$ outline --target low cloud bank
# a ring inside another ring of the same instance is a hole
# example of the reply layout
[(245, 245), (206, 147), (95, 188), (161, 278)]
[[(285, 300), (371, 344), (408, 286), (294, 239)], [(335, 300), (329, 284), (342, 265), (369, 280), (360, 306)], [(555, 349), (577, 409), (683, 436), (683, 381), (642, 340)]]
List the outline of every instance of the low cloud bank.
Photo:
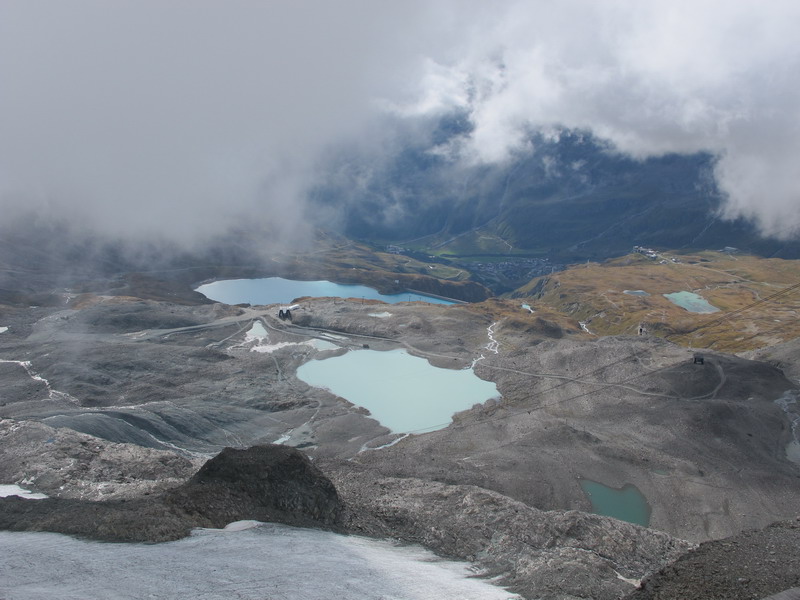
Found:
[(581, 129), (610, 141), (618, 151), (642, 158), (666, 153), (707, 151), (718, 155), (714, 176), (725, 197), (723, 216), (751, 218), (766, 235), (787, 239), (800, 232), (800, 181), (795, 172), (800, 153), (800, 89), (796, 82), (800, 56), (795, 40), (800, 23), (800, 6), (793, 2), (711, 1), (644, 3), (631, 0), (484, 3), (459, 1), (380, 3), (362, 1), (278, 3), (187, 1), (162, 2), (78, 0), (70, 3), (9, 0), (0, 7), (0, 205), (5, 221), (17, 212), (34, 210), (44, 219), (64, 217), (120, 237), (164, 236), (190, 243), (237, 226), (244, 219), (292, 240), (305, 234), (307, 190), (319, 185), (320, 166), (333, 145), (370, 136), (384, 116), (426, 122), (435, 115), (461, 110), (472, 123), (470, 131), (436, 150), (466, 164), (501, 162), (526, 149), (532, 130)]
[(754, 221), (764, 234), (786, 239), (800, 233), (800, 181), (794, 167), (800, 157), (800, 91), (795, 74), (800, 71), (800, 51), (794, 41), (800, 18), (800, 5), (789, 2), (712, 1), (656, 3), (570, 0), (557, 3), (506, 2), (499, 14), (476, 14), (484, 24), (478, 36), (465, 27), (459, 60), (427, 62), (423, 90), (415, 103), (394, 106), (399, 113), (414, 114), (449, 107), (466, 108), (476, 128), (454, 151), (463, 158), (485, 162), (502, 161), (529, 142), (526, 130), (559, 127), (588, 130), (612, 143), (619, 151), (641, 158), (668, 153), (712, 152), (719, 157), (714, 175), (725, 198), (722, 213), (727, 218), (745, 217)]

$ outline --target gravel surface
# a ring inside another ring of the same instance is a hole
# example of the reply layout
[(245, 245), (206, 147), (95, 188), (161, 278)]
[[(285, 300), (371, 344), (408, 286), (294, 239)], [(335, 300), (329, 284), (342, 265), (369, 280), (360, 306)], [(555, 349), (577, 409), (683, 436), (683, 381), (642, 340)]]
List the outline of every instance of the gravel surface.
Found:
[(743, 600), (760, 599), (800, 585), (800, 519), (772, 524), (764, 529), (746, 531), (727, 539), (704, 543), (695, 550), (684, 555), (673, 564), (647, 578), (643, 583), (642, 589), (630, 595), (628, 600), (676, 600), (688, 598), (701, 598), (709, 600)]

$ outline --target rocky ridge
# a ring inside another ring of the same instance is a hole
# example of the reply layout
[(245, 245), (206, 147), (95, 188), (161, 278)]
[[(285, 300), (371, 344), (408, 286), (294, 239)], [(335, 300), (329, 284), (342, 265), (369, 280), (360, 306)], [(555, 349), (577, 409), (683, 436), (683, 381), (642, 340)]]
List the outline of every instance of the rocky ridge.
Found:
[[(758, 599), (800, 586), (800, 518), (789, 521), (777, 522), (763, 529), (746, 531), (729, 538), (704, 543), (694, 550), (681, 556), (678, 560), (646, 578), (639, 589), (628, 596), (626, 600), (680, 600), (686, 598), (702, 598), (706, 600), (745, 600)], [(797, 597), (796, 592), (784, 600)]]
[(442, 554), (472, 561), (487, 575), (498, 577), (500, 582), (528, 598), (612, 600), (629, 592), (643, 575), (674, 560), (690, 547), (688, 543), (659, 532), (606, 517), (575, 511), (541, 511), (503, 495), (474, 486), (450, 485), (413, 478), (376, 477), (376, 473), (348, 464), (324, 465), (344, 500), (342, 525), (347, 531), (364, 535), (393, 537), (421, 544)]
[(183, 456), (170, 451), (160, 450), (129, 444), (115, 443), (66, 428), (55, 428), (39, 422), (2, 419), (0, 423), (0, 446), (2, 453), (0, 464), (0, 482), (13, 482), (25, 487), (31, 487), (47, 495), (66, 499), (103, 500), (131, 498), (165, 491), (182, 483), (204, 463), (202, 459)]
[[(337, 522), (341, 504), (334, 486), (301, 452), (284, 446), (269, 445), (240, 450), (227, 448), (206, 463), (187, 481), (178, 486), (151, 497), (140, 496), (124, 499), (95, 502), (58, 498), (50, 498), (34, 502), (15, 497), (0, 498), (0, 529), (15, 531), (50, 531), (109, 541), (158, 542), (183, 538), (195, 527), (221, 528), (232, 522), (251, 519), (299, 526), (334, 527)], [(63, 485), (68, 487), (69, 481), (64, 479)]]
[[(763, 354), (773, 365), (709, 351), (704, 365), (694, 365), (689, 350), (648, 336), (593, 338), (574, 326), (522, 310), (516, 302), (492, 301), (476, 306), (387, 305), (331, 299), (303, 299), (293, 324), (278, 322), (271, 307), (184, 306), (129, 298), (82, 297), (69, 307), (5, 312), (8, 331), (0, 335), (1, 415), (9, 417), (3, 454), (11, 456), (4, 476), (61, 497), (36, 503), (9, 498), (1, 508), (8, 527), (52, 530), (107, 539), (160, 540), (178, 538), (195, 526), (219, 526), (236, 519), (251, 518), (325, 527), (422, 543), (441, 553), (467, 559), (533, 598), (617, 598), (631, 590), (635, 581), (679, 555), (689, 545), (663, 533), (580, 512), (591, 510), (579, 480), (587, 477), (612, 487), (634, 484), (652, 505), (651, 526), (692, 542), (716, 538), (797, 514), (797, 469), (783, 450), (792, 437), (791, 423), (775, 399), (797, 386), (777, 369), (793, 362), (790, 345), (777, 356)], [(504, 399), (459, 413), (450, 427), (431, 433), (398, 439), (360, 409), (323, 390), (308, 387), (294, 376), (296, 368), (308, 360), (367, 345), (380, 351), (402, 347), (440, 367), (473, 367), (478, 375), (495, 382)], [(278, 439), (302, 449), (332, 482), (339, 503), (306, 506), (301, 499), (319, 492), (318, 486), (284, 491), (295, 501), (265, 505), (264, 498), (277, 493), (265, 483), (251, 488), (237, 483), (250, 471), (226, 466), (222, 475), (189, 482), (189, 474), (199, 463), (191, 452), (212, 453), (224, 446), (244, 447)], [(43, 424), (97, 431), (108, 439), (155, 446), (160, 450), (111, 443)], [(318, 350), (309, 340), (334, 342), (338, 349)], [(257, 323), (267, 335), (257, 341), (247, 335)], [(159, 476), (176, 485), (155, 485)], [(170, 447), (185, 454), (178, 461)], [(70, 493), (69, 478), (79, 483)]]
[(316, 527), (372, 537), (388, 537), (422, 545), (442, 555), (471, 561), (479, 571), (529, 598), (616, 599), (628, 592), (639, 579), (681, 555), (690, 545), (665, 534), (608, 518), (574, 511), (541, 511), (494, 492), (471, 486), (456, 486), (411, 478), (385, 478), (346, 462), (328, 463), (320, 471), (300, 451), (277, 444), (239, 450), (228, 448), (202, 466), (187, 482), (154, 496), (95, 502), (66, 499), (32, 501), (11, 497), (0, 500), (0, 529), (19, 531), (52, 531), (111, 541), (165, 541), (186, 536), (193, 527), (222, 527), (234, 521), (251, 519)]
[[(650, 503), (652, 527), (697, 543), (798, 515), (797, 469), (785, 452), (793, 434), (790, 420), (777, 400), (798, 386), (772, 365), (709, 350), (704, 365), (693, 364), (691, 350), (650, 336), (595, 338), (506, 300), (450, 307), (410, 303), (396, 305), (327, 298), (301, 300), (290, 324), (276, 318), (275, 307), (183, 306), (118, 298), (82, 299), (80, 307), (9, 314), (8, 331), (0, 335), (0, 370), (5, 384), (0, 393), (0, 417), (70, 428), (111, 441), (211, 456), (227, 445), (241, 448), (279, 440), (318, 459), (349, 459), (390, 477), (429, 479), (455, 485), (478, 485), (542, 510), (592, 510), (579, 481), (587, 478), (615, 488), (633, 484)], [(495, 382), (503, 400), (477, 405), (456, 415), (449, 428), (399, 439), (364, 410), (323, 389), (311, 387), (296, 378), (296, 369), (305, 362), (366, 346), (374, 350), (404, 349), (440, 368), (473, 368), (478, 377)], [(252, 336), (257, 324), (263, 333)]]

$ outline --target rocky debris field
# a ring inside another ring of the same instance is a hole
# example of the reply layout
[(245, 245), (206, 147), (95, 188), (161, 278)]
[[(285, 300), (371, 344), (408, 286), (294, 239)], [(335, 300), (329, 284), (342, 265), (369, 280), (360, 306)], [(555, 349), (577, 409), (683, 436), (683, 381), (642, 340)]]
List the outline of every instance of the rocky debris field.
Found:
[(31, 501), (12, 496), (0, 499), (0, 529), (15, 531), (50, 531), (109, 541), (157, 542), (183, 538), (195, 527), (221, 528), (232, 522), (243, 520), (255, 520), (301, 526), (334, 527), (338, 520), (341, 504), (333, 484), (299, 451), (283, 446), (253, 446), (246, 450), (228, 448), (204, 464), (188, 481), (154, 496), (95, 502), (57, 498)]
[(421, 544), (442, 554), (472, 561), (486, 573), (528, 598), (581, 598), (601, 600), (619, 598), (631, 589), (645, 574), (667, 564), (685, 552), (689, 544), (666, 534), (609, 518), (576, 511), (541, 511), (497, 493), (473, 486), (451, 485), (415, 478), (378, 478), (369, 470), (355, 468), (349, 462), (338, 465), (325, 465), (344, 502), (343, 526), (348, 531), (362, 535), (389, 536)]
[(758, 527), (800, 513), (798, 467), (787, 459), (786, 446), (792, 439), (791, 421), (775, 401), (795, 385), (773, 366), (709, 352), (703, 365), (693, 365), (690, 351), (662, 341), (644, 338), (605, 338), (592, 342), (573, 340), (546, 341), (526, 347), (500, 329), (498, 354), (488, 354), (474, 368), (479, 375), (496, 381), (504, 402), (459, 414), (454, 424), (446, 429), (404, 439), (385, 451), (359, 454), (354, 460), (389, 476), (427, 478), (454, 484), (466, 483), (494, 490), (538, 508), (591, 510), (579, 483), (585, 478), (619, 489), (631, 483), (645, 496), (651, 508), (651, 526), (694, 542), (727, 536), (746, 528)]
[(66, 428), (55, 428), (36, 421), (18, 421), (0, 419), (0, 446), (2, 453), (0, 464), (0, 481), (17, 483), (37, 490), (50, 496), (73, 499), (100, 500), (128, 498), (157, 493), (172, 488), (188, 479), (202, 464), (202, 460), (188, 458), (169, 451), (158, 450), (135, 445), (114, 443)]
[[(778, 522), (759, 530), (749, 530), (732, 537), (702, 544), (696, 549), (682, 556), (678, 560), (645, 579), (640, 589), (628, 596), (628, 600), (677, 600), (687, 598), (700, 598), (712, 600), (760, 599), (782, 591), (800, 587), (800, 520), (794, 519), (786, 522)], [(794, 593), (784, 599), (796, 598), (799, 590), (794, 589)]]
[[(785, 400), (797, 392), (797, 383), (783, 375), (799, 368), (791, 349), (752, 355), (767, 362), (705, 350), (703, 364), (694, 364), (691, 350), (648, 336), (596, 338), (575, 324), (501, 300), (452, 307), (410, 303), (396, 305), (341, 299), (298, 299), (291, 323), (277, 319), (277, 307), (175, 304), (161, 301), (84, 295), (60, 307), (0, 309), (0, 377), (0, 483), (18, 483), (55, 497), (38, 504), (11, 499), (2, 502), (6, 527), (55, 530), (110, 539), (175, 539), (196, 526), (216, 526), (240, 518), (280, 519), (232, 482), (189, 482), (190, 472), (226, 447), (242, 449), (277, 441), (303, 451), (332, 481), (341, 500), (341, 513), (311, 510), (308, 523), (327, 513), (326, 526), (420, 542), (444, 554), (469, 559), (532, 597), (615, 598), (631, 591), (633, 582), (675, 558), (692, 543), (718, 539), (800, 515), (800, 470), (786, 455), (795, 434)], [(295, 376), (299, 365), (367, 346), (375, 351), (402, 348), (442, 368), (472, 368), (479, 377), (496, 383), (502, 398), (456, 414), (450, 426), (428, 434), (394, 435), (362, 409), (325, 390), (308, 386)], [(595, 515), (580, 482), (588, 479), (616, 489), (632, 485), (645, 497), (651, 517), (649, 530)]]
[(25, 500), (16, 497), (0, 498), (0, 529), (15, 531), (50, 531), (109, 541), (161, 542), (187, 536), (193, 527), (222, 527), (234, 521), (256, 520), (315, 527), (374, 537), (387, 537), (420, 544), (445, 556), (469, 560), (486, 576), (496, 577), (498, 582), (528, 597), (614, 599), (629, 591), (640, 578), (681, 555), (689, 545), (666, 534), (607, 518), (578, 512), (543, 512), (490, 491), (470, 486), (453, 486), (416, 479), (375, 478), (371, 472), (343, 464), (329, 464), (331, 480), (298, 450), (270, 444), (244, 450), (226, 449), (203, 465), (187, 482), (156, 495), (100, 502), (61, 499)]

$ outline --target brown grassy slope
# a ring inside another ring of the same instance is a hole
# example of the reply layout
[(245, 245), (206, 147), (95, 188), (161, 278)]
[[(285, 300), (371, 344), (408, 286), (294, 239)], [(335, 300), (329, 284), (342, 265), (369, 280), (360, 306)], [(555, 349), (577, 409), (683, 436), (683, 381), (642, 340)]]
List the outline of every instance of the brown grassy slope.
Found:
[[(800, 281), (800, 261), (762, 258), (713, 252), (705, 252), (697, 255), (668, 255), (655, 261), (639, 255), (631, 255), (599, 264), (577, 265), (565, 271), (536, 279), (513, 293), (515, 297), (524, 298), (535, 308), (542, 306), (557, 310), (587, 324), (593, 333), (600, 335), (636, 334), (641, 323), (649, 335), (656, 335), (686, 346), (734, 352), (754, 349), (800, 337), (800, 289), (788, 291), (790, 287)], [(672, 303), (663, 294), (692, 290), (721, 311), (708, 314), (692, 313)], [(645, 290), (650, 296), (625, 295), (624, 290)], [(785, 294), (769, 300), (764, 300), (785, 289)]]

